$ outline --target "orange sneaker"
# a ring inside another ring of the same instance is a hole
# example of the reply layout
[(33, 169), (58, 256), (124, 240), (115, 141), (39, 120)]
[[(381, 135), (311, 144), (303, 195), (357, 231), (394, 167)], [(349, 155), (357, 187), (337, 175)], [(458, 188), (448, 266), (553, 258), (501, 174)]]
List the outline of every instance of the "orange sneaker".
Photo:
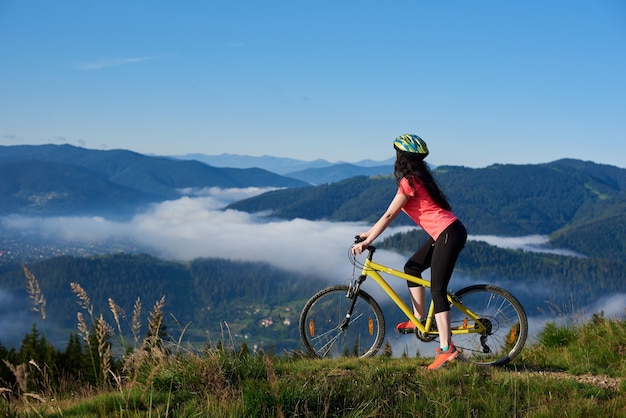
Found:
[(411, 320), (407, 320), (396, 325), (395, 329), (399, 332), (403, 334), (415, 333), (417, 327), (413, 324)]
[[(397, 331), (403, 334), (415, 333), (418, 332), (417, 326), (410, 320), (396, 324), (395, 328)], [(435, 331), (437, 328), (434, 320), (431, 325), (431, 331)], [(426, 319), (421, 317), (420, 322), (424, 326), (426, 323)]]
[(455, 344), (451, 344), (446, 352), (442, 352), (440, 348), (436, 348), (437, 355), (433, 363), (428, 366), (428, 370), (435, 370), (440, 368), (447, 364), (449, 361), (453, 360), (459, 356), (459, 352), (454, 345)]

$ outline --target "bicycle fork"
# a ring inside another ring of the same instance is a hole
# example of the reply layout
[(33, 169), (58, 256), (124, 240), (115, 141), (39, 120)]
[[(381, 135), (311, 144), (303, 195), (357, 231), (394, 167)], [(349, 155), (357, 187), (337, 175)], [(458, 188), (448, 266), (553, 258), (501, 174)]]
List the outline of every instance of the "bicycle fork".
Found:
[(366, 276), (365, 275), (361, 275), (356, 282), (350, 285), (347, 293), (345, 297), (351, 299), (350, 306), (346, 315), (339, 326), (340, 331), (345, 331), (349, 325), (350, 321), (354, 308), (356, 304), (357, 298), (360, 288), (361, 283), (365, 280)]

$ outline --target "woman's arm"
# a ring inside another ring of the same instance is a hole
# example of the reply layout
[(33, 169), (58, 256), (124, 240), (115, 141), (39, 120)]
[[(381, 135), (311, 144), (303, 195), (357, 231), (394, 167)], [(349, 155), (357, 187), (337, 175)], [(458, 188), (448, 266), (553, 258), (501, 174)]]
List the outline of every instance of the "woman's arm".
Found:
[(397, 193), (387, 209), (381, 217), (369, 230), (358, 235), (366, 239), (360, 243), (354, 245), (353, 249), (353, 253), (361, 254), (365, 248), (371, 244), (391, 223), (395, 219), (410, 197), (401, 193)]

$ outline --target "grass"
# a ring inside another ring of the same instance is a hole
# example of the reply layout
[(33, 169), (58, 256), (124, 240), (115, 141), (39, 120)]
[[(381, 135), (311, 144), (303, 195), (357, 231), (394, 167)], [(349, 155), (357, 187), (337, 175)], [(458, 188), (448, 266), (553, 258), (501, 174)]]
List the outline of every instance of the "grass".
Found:
[(318, 360), (211, 352), (203, 356), (187, 355), (168, 360), (169, 365), (152, 374), (150, 381), (136, 382), (120, 390), (102, 388), (95, 393), (73, 399), (51, 400), (22, 399), (10, 405), (4, 403), (3, 410), (9, 416), (80, 417), (212, 416), (217, 417), (503, 417), (551, 417), (557, 410), (561, 416), (618, 417), (626, 413), (626, 388), (623, 383), (616, 389), (602, 388), (592, 383), (579, 382), (574, 375), (555, 375), (525, 370), (523, 363), (506, 368), (481, 368), (462, 362), (451, 364), (443, 370), (435, 372), (426, 371), (427, 360), (376, 358), (364, 360), (349, 358), (337, 360)]
[[(487, 368), (457, 361), (438, 371), (428, 371), (429, 358), (392, 358), (381, 356), (369, 359), (344, 358), (335, 360), (312, 359), (295, 352), (278, 356), (262, 353), (253, 355), (246, 349), (225, 349), (223, 344), (198, 350), (183, 350), (180, 341), (170, 346), (161, 338), (160, 329), (164, 299), (158, 301), (149, 315), (148, 334), (129, 348), (121, 359), (114, 359), (104, 337), (114, 332), (101, 318), (93, 313), (87, 295), (75, 286), (80, 305), (92, 321), (95, 334), (82, 336), (94, 349), (93, 367), (99, 372), (96, 383), (77, 382), (68, 389), (51, 389), (44, 378), (34, 383), (34, 375), (24, 372), (26, 365), (11, 365), (16, 372), (21, 374), (22, 384), (0, 389), (0, 415), (10, 417), (390, 417), (548, 417), (556, 416), (615, 417), (626, 416), (626, 321), (596, 315), (588, 322), (567, 326), (547, 324), (534, 344), (527, 346), (513, 363), (501, 368)], [(119, 308), (111, 301), (111, 309), (119, 312)], [(121, 323), (116, 319), (117, 330), (121, 333)], [(89, 328), (79, 324), (88, 334)]]

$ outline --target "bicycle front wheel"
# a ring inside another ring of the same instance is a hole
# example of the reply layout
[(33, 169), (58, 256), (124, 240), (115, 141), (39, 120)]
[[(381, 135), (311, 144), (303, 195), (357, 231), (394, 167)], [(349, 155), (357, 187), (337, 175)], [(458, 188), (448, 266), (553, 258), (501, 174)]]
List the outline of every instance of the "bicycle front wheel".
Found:
[[(517, 299), (510, 292), (498, 287), (486, 284), (469, 286), (455, 293), (464, 306), (478, 316), (480, 321), (486, 329), (481, 333), (454, 333), (453, 338), (455, 345), (462, 353), (464, 359), (475, 364), (494, 366), (508, 364), (522, 349), (528, 336), (528, 325), (526, 313)], [(467, 329), (469, 321), (466, 315), (457, 309), (451, 308), (451, 325), (453, 330), (462, 330)]]
[[(320, 358), (334, 358), (344, 356), (353, 356), (363, 358), (373, 356), (381, 347), (384, 339), (385, 327), (382, 311), (376, 301), (368, 294), (361, 290), (351, 298), (349, 294), (349, 287), (345, 285), (335, 285), (322, 290), (316, 294), (306, 303), (300, 316), (299, 327), (301, 338), (307, 350), (312, 356)], [(354, 298), (355, 304), (350, 316), (349, 310)]]

